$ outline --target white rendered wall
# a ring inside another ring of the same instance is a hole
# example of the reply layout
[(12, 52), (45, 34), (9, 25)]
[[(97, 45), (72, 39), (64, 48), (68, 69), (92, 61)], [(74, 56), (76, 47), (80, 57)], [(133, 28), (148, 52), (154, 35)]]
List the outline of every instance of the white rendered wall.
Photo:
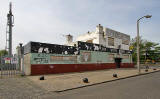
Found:
[(91, 32), (93, 33), (87, 33), (79, 36), (76, 40), (77, 41), (81, 41), (85, 42), (89, 40), (93, 40), (93, 43), (99, 44), (99, 38), (97, 33)]
[(31, 75), (31, 66), (30, 59), (31, 55), (30, 57), (31, 54), (28, 54), (24, 55), (24, 71), (25, 75)]
[[(114, 30), (112, 30), (108, 28), (102, 28), (104, 27), (100, 25), (99, 24), (96, 28), (95, 32), (92, 32), (81, 35), (75, 40), (77, 41), (81, 41), (86, 42), (88, 40), (93, 40), (93, 43), (100, 44), (107, 47), (112, 48), (118, 49), (118, 46), (121, 45), (121, 48), (119, 49), (128, 50), (129, 50), (129, 45), (122, 44), (122, 39), (116, 38), (117, 33), (122, 34), (120, 35), (125, 35), (130, 38), (130, 36), (116, 31)], [(108, 43), (108, 37), (110, 37), (114, 38), (114, 46), (109, 46)]]

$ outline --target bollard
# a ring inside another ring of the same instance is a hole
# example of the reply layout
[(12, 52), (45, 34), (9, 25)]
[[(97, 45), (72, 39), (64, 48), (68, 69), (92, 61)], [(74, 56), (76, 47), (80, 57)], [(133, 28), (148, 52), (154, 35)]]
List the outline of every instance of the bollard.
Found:
[(117, 78), (118, 77), (117, 74), (113, 74), (113, 77)]
[(23, 77), (26, 75), (23, 73), (20, 75)]
[(148, 72), (148, 69), (145, 69), (145, 72)]
[(40, 80), (44, 80), (44, 76), (42, 76), (38, 79)]
[(144, 67), (147, 69), (149, 69), (149, 66)]
[(152, 69), (155, 70), (156, 70), (156, 68)]
[(86, 83), (88, 83), (88, 78), (83, 78), (83, 82)]

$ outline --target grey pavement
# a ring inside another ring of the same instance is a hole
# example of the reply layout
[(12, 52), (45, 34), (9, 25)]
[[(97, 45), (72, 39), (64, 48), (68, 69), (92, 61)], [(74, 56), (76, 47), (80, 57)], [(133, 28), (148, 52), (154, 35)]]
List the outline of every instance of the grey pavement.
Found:
[(13, 78), (0, 79), (0, 99), (30, 99), (34, 98), (36, 99), (39, 95), (44, 94), (45, 94), (46, 91), (38, 86), (28, 79), (24, 78), (15, 77)]
[[(100, 84), (100, 85), (91, 86), (83, 88), (73, 90), (64, 92), (58, 94), (58, 96), (55, 96), (54, 99), (160, 99), (160, 79), (160, 72), (156, 72), (151, 74), (138, 76), (131, 78), (129, 78), (112, 82)], [(53, 97), (52, 97), (47, 96), (44, 98), (53, 99)]]
[[(62, 98), (69, 99), (85, 99), (91, 98), (95, 99), (99, 98), (106, 99), (105, 97), (112, 97), (109, 99), (128, 99), (127, 96), (132, 95), (136, 95), (136, 92), (140, 91), (140, 93), (144, 96), (140, 98), (132, 98), (135, 99), (160, 99), (160, 98), (157, 98), (157, 94), (160, 90), (158, 85), (160, 80), (158, 76), (159, 76), (160, 72), (131, 78), (128, 78), (124, 80), (115, 81), (89, 87), (77, 89), (60, 93), (53, 92), (58, 89), (55, 88), (65, 88), (82, 85), (82, 82), (76, 81), (81, 79), (78, 78), (84, 77), (88, 77), (93, 79), (89, 79), (94, 83), (94, 81), (100, 82), (104, 80), (110, 80), (115, 79), (110, 76), (115, 72), (120, 73), (122, 77), (126, 77), (124, 76), (129, 75), (135, 74), (135, 70), (133, 69), (116, 69), (118, 70), (113, 70), (95, 71), (91, 72), (75, 73), (66, 74), (52, 75), (48, 75), (48, 80), (43, 81), (39, 81), (38, 78), (40, 76), (19, 77), (18, 75), (17, 77), (0, 79), (0, 99), (56, 99), (54, 98), (60, 99), (64, 99)], [(144, 94), (146, 93), (152, 96), (147, 96), (150, 98), (146, 98)], [(120, 97), (119, 98), (116, 96), (120, 95)], [(141, 94), (137, 94), (138, 96)]]
[[(122, 79), (128, 77), (138, 75), (138, 72), (136, 68), (123, 68), (119, 69), (109, 69), (97, 71), (83, 72), (79, 73), (75, 73), (59, 74), (45, 75), (45, 79), (44, 81), (40, 81), (39, 78), (41, 76), (28, 76), (27, 78), (34, 82), (36, 85), (40, 86), (46, 90), (49, 91), (54, 91), (58, 92), (72, 89), (85, 86), (89, 86), (91, 85), (100, 83), (114, 80), (118, 79)], [(154, 72), (154, 70), (150, 68), (148, 72), (145, 72), (145, 69), (141, 69), (141, 73), (144, 74), (150, 72)], [(89, 83), (83, 83), (82, 79), (87, 77), (89, 79)], [(118, 78), (114, 78), (113, 75), (114, 73), (118, 74)], [(159, 70), (160, 70), (160, 69), (156, 69)]]

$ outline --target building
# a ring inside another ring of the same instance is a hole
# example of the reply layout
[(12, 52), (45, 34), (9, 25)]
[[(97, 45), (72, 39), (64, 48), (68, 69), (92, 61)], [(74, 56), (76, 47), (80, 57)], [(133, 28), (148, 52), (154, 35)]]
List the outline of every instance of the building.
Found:
[(73, 42), (73, 38), (70, 34), (66, 36), (67, 40), (66, 44), (64, 45), (51, 44), (38, 42), (30, 42), (23, 47), (24, 51), (24, 73), (27, 75), (51, 74), (57, 73), (76, 72), (85, 71), (98, 70), (116, 68), (130, 68), (134, 67), (133, 63), (132, 62), (132, 57), (129, 50), (129, 46), (130, 36), (110, 29), (108, 28), (104, 28), (99, 24), (96, 28), (96, 32), (88, 32), (85, 34), (78, 37), (75, 42)]
[(122, 33), (119, 32), (108, 28), (102, 28), (104, 27), (99, 24), (96, 28), (97, 29), (93, 32), (89, 32), (88, 30), (88, 32), (84, 34), (79, 36), (76, 40), (77, 41), (81, 41), (91, 43), (100, 44), (106, 47), (110, 48), (121, 49), (125, 50), (129, 50), (129, 48), (130, 36), (126, 34)]

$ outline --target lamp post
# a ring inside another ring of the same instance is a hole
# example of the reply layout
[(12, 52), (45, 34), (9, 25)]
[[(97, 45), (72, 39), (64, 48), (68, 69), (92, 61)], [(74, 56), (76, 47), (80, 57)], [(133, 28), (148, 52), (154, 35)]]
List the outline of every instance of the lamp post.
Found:
[(153, 16), (149, 15), (145, 15), (147, 16), (144, 16), (138, 19), (137, 22), (137, 62), (138, 72), (140, 75), (141, 70), (140, 72), (140, 57), (139, 53), (140, 55), (139, 46), (139, 21), (144, 18), (151, 18)]

